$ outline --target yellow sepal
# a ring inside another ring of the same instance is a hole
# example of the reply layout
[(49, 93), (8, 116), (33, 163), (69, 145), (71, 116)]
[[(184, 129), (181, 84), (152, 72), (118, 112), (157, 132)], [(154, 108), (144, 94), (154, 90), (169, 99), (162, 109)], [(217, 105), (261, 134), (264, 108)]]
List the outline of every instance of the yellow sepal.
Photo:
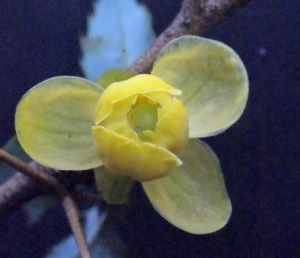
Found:
[(218, 159), (212, 150), (202, 141), (191, 139), (186, 146), (180, 156), (184, 164), (179, 167), (175, 167), (173, 171), (166, 177), (148, 182), (142, 182), (142, 185), (150, 201), (158, 212), (168, 221), (177, 227), (190, 233), (197, 234), (204, 234), (216, 231), (226, 225), (231, 214), (231, 203), (226, 191), (223, 177)]
[(182, 95), (178, 97), (187, 109), (189, 114), (190, 138), (194, 138), (205, 137), (218, 134), (225, 130), (238, 120), (244, 111), (248, 97), (248, 81), (247, 72), (243, 63), (238, 55), (231, 48), (220, 42), (204, 38), (193, 36), (183, 36), (170, 42), (164, 47), (154, 63), (151, 74), (158, 76), (166, 82), (176, 88), (182, 90)]
[(87, 80), (78, 77), (64, 76), (52, 78), (42, 82), (26, 93), (18, 104), (15, 116), (15, 125), (16, 131), (20, 144), (30, 157), (43, 165), (53, 168), (64, 170), (83, 170), (96, 167), (102, 164), (94, 149), (94, 140), (91, 133), (91, 128), (94, 123), (94, 110), (97, 102), (101, 95), (103, 89), (99, 86)]

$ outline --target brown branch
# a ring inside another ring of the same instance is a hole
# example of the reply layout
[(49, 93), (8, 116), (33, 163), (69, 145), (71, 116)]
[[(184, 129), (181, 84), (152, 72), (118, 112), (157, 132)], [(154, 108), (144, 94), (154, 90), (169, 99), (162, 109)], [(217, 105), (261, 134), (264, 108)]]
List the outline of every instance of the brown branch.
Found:
[(68, 219), (78, 247), (80, 254), (82, 258), (89, 258), (91, 257), (88, 245), (85, 237), (85, 233), (82, 226), (78, 209), (76, 204), (74, 200), (70, 194), (65, 195), (61, 197), (62, 204), (66, 213)]
[(0, 217), (7, 213), (12, 209), (19, 206), (24, 203), (36, 197), (48, 194), (51, 192), (45, 188), (44, 188), (39, 184), (27, 177), (20, 173), (17, 173), (2, 185), (0, 187)]
[[(12, 209), (19, 206), (28, 201), (32, 199), (40, 196), (47, 195), (55, 193), (51, 188), (37, 183), (33, 180), (26, 176), (20, 173), (17, 173), (13, 176), (2, 185), (0, 187), (0, 216), (2, 216), (9, 212)], [(100, 202), (101, 198), (98, 194), (94, 194), (74, 189), (73, 189), (75, 185), (80, 184), (85, 184), (90, 185), (94, 183), (94, 177), (92, 171), (65, 171), (59, 172), (59, 171), (47, 168), (39, 164), (34, 161), (29, 163), (29, 166), (40, 172), (46, 173), (54, 177), (66, 187), (71, 190), (73, 197), (78, 200), (82, 200), (92, 202)]]
[[(21, 161), (15, 157), (11, 155), (0, 149), (0, 159), (8, 164), (29, 178), (40, 184), (39, 188), (44, 187), (49, 190), (55, 191), (57, 195), (60, 199), (64, 208), (70, 224), (71, 228), (76, 240), (78, 248), (80, 253), (83, 258), (89, 258), (91, 257), (82, 226), (80, 222), (80, 217), (78, 209), (72, 197), (65, 187), (54, 177), (46, 173), (41, 172)], [(20, 180), (16, 182), (21, 182), (24, 188), (27, 186), (24, 183), (29, 181)], [(7, 189), (11, 192), (12, 189)], [(2, 188), (1, 191), (5, 191)]]
[[(0, 187), (0, 214), (2, 216), (13, 208), (19, 206), (29, 200), (36, 197), (48, 194), (55, 193), (52, 186), (50, 181), (49, 185), (47, 180), (39, 179), (43, 181), (38, 182), (34, 181), (33, 177), (36, 178), (42, 177), (41, 173), (53, 175), (55, 171), (48, 168), (43, 167), (34, 161), (30, 162), (28, 165), (22, 162), (16, 158), (8, 154), (1, 150), (0, 155), (0, 159), (9, 164), (17, 170), (25, 173), (17, 173), (8, 180), (2, 185)], [(33, 174), (32, 178), (27, 176), (29, 174)]]
[(184, 0), (181, 9), (169, 27), (161, 34), (150, 48), (142, 54), (140, 58), (128, 69), (138, 73), (149, 73), (151, 70), (156, 57), (159, 53), (164, 45), (171, 40), (184, 35), (196, 35), (200, 36), (213, 27), (230, 16), (246, 4), (252, 0)]
[(86, 191), (78, 190), (72, 190), (72, 195), (76, 200), (81, 201), (92, 203), (96, 203), (100, 204), (104, 203), (104, 199), (102, 198), (100, 194), (98, 194)]
[(4, 161), (5, 162), (14, 168), (18, 171), (37, 182), (46, 187), (55, 189), (59, 193), (64, 191), (64, 186), (63, 186), (52, 177), (49, 175), (45, 173), (41, 173), (34, 168), (29, 166), (29, 165), (21, 161), (17, 158), (0, 149), (0, 160)]

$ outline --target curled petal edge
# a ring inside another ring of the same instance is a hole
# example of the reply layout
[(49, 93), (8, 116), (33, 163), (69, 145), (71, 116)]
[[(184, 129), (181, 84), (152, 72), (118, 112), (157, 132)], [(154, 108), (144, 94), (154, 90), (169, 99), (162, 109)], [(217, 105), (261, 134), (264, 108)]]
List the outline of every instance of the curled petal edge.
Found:
[(169, 174), (174, 167), (182, 165), (181, 161), (177, 156), (166, 149), (147, 142), (139, 143), (108, 130), (101, 126), (94, 126), (92, 130), (96, 145), (96, 151), (107, 169), (112, 171), (139, 181), (148, 181), (163, 177)]

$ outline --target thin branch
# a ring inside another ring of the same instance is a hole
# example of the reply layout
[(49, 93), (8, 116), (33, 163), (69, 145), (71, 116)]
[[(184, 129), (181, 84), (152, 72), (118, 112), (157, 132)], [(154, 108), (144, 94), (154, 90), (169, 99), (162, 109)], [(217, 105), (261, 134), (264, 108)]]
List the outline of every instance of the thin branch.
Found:
[(65, 210), (68, 219), (78, 247), (80, 254), (82, 258), (89, 258), (91, 257), (88, 245), (85, 237), (85, 233), (82, 226), (78, 209), (76, 204), (74, 200), (70, 194), (66, 194), (68, 195), (65, 195), (61, 198), (62, 204)]
[[(17, 173), (0, 186), (0, 217), (4, 215), (14, 208), (19, 206), (28, 201), (32, 199), (40, 196), (47, 195), (55, 193), (52, 189), (43, 185), (37, 183), (33, 180), (26, 176), (20, 173)], [(99, 195), (92, 195), (91, 193), (87, 193), (83, 191), (77, 190), (74, 187), (75, 185), (82, 184), (90, 185), (94, 183), (93, 171), (62, 171), (60, 172), (43, 166), (32, 160), (28, 165), (36, 170), (53, 176), (66, 187), (71, 190), (72, 194), (75, 199), (87, 201), (92, 202), (100, 202), (101, 198)]]
[(211, 29), (217, 24), (226, 19), (246, 4), (252, 0), (184, 0), (181, 9), (169, 27), (161, 34), (150, 48), (142, 54), (138, 60), (128, 69), (138, 73), (149, 73), (151, 70), (156, 57), (164, 46), (171, 40), (184, 35), (196, 35), (200, 36), (210, 29)]
[(2, 185), (0, 187), (0, 217), (7, 213), (14, 208), (19, 206), (24, 203), (34, 198), (48, 194), (50, 194), (50, 190), (41, 186), (41, 185), (32, 180), (26, 176), (20, 173), (16, 173), (15, 175), (8, 180)]
[(96, 203), (100, 204), (104, 203), (104, 199), (102, 198), (100, 194), (90, 192), (86, 191), (78, 190), (73, 189), (72, 191), (72, 195), (75, 199), (79, 201), (83, 201), (91, 203)]
[(36, 169), (21, 161), (17, 158), (11, 155), (4, 151), (4, 150), (0, 149), (0, 160), (4, 161), (5, 162), (14, 168), (18, 171), (40, 184), (47, 188), (52, 188), (59, 193), (61, 193), (65, 191), (65, 190), (64, 186), (59, 183), (55, 178), (45, 173), (42, 173), (37, 170)]
[(70, 224), (73, 234), (74, 234), (81, 257), (86, 258), (91, 258), (88, 246), (82, 226), (80, 222), (80, 217), (78, 209), (71, 195), (67, 190), (61, 183), (57, 181), (55, 177), (39, 171), (25, 163), (13, 156), (0, 149), (0, 159), (8, 164), (20, 172), (38, 183), (42, 186), (49, 190), (53, 189), (56, 193), (60, 199), (64, 208)]

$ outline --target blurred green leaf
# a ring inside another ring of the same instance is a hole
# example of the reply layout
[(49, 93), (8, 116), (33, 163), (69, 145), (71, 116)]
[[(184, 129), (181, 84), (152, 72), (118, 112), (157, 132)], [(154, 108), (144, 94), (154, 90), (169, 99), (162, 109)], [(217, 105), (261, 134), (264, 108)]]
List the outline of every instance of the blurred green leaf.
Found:
[[(30, 160), (30, 158), (25, 152), (20, 145), (18, 140), (16, 136), (14, 136), (4, 145), (2, 149), (7, 152), (25, 162), (29, 162)], [(4, 183), (4, 182), (17, 172), (16, 171), (16, 170), (2, 161), (0, 161), (0, 184)]]
[(34, 224), (38, 223), (40, 219), (48, 209), (55, 206), (58, 202), (57, 198), (53, 196), (43, 196), (34, 199), (22, 205), (23, 210), (26, 212), (27, 216), (27, 226), (33, 226)]
[(117, 205), (113, 206), (110, 206), (108, 210), (108, 215), (99, 233), (93, 242), (91, 248), (92, 258), (123, 258), (128, 257), (128, 247), (129, 241), (121, 237), (119, 226), (124, 224), (124, 217), (125, 215), (123, 207), (124, 206)]
[(136, 73), (129, 71), (112, 69), (107, 71), (103, 74), (97, 79), (96, 83), (100, 85), (101, 87), (106, 88), (111, 84), (115, 82), (119, 82), (130, 78), (136, 75)]
[(134, 185), (134, 181), (128, 177), (113, 173), (109, 171), (103, 166), (94, 169), (97, 188), (100, 193), (101, 191), (101, 195), (107, 203), (114, 204), (120, 204), (125, 203), (129, 201), (130, 194), (132, 189)]
[(154, 33), (152, 29), (150, 14), (146, 8), (135, 0), (99, 0), (94, 3), (94, 13), (88, 18), (88, 31), (86, 35), (81, 37), (80, 41), (83, 54), (81, 62), (81, 66), (87, 79), (94, 81), (108, 69), (126, 69), (154, 42)]
[(25, 162), (29, 162), (30, 160), (30, 158), (23, 149), (20, 144), (17, 137), (15, 136), (14, 136), (4, 145), (2, 149), (7, 152)]

